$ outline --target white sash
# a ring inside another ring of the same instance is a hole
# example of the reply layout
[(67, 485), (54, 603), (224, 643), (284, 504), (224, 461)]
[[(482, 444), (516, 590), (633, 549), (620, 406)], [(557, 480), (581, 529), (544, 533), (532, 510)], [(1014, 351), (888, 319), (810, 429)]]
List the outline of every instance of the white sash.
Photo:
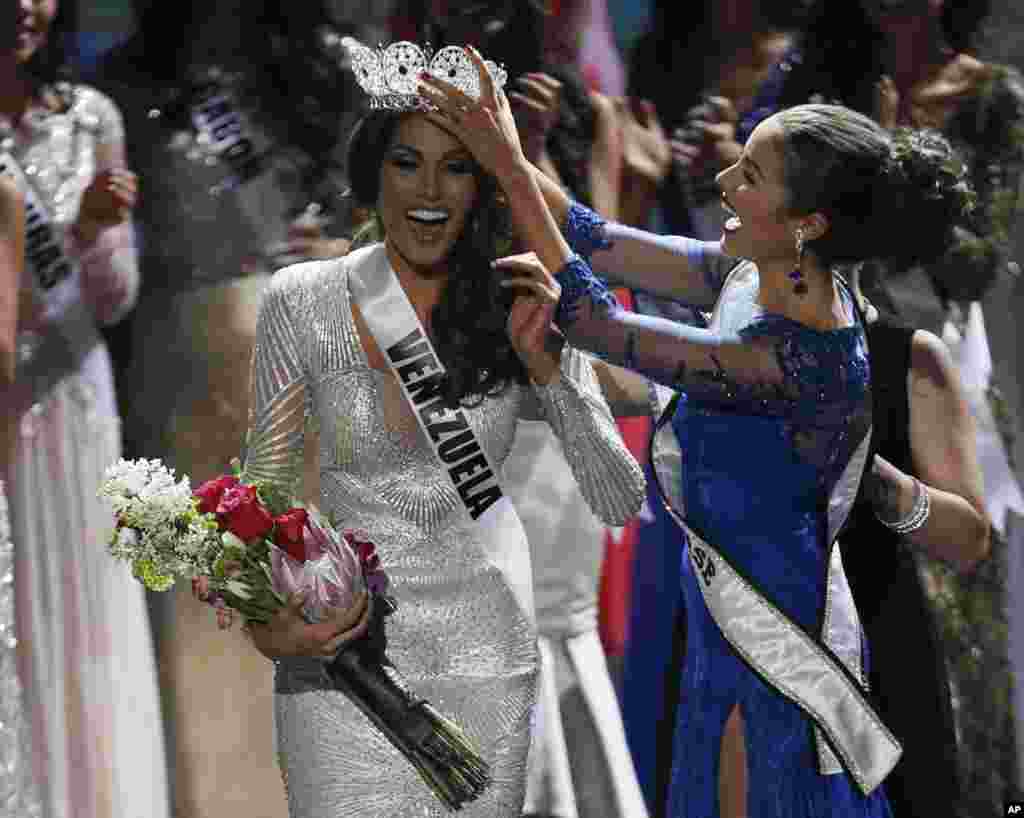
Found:
[[(521, 522), (498, 480), (499, 469), (494, 467), (461, 408), (452, 410), (444, 404), (440, 389), (445, 370), (392, 268), (382, 243), (351, 252), (345, 259), (349, 265), (349, 288), (372, 335), (396, 376), (417, 420), (440, 465), (448, 476), (465, 510), (486, 532), (482, 538), (488, 557), (509, 580), (528, 616), (533, 619), (532, 589), (523, 569), (529, 574), (528, 552), (497, 547), (511, 531), (523, 532)], [(521, 545), (527, 549), (524, 534)]]
[(821, 774), (836, 774), (846, 769), (865, 795), (873, 791), (893, 769), (903, 750), (879, 718), (864, 695), (860, 623), (843, 568), (836, 533), (848, 513), (867, 457), (870, 433), (861, 443), (841, 477), (828, 506), (830, 549), (827, 572), (825, 617), (819, 639), (792, 621), (729, 562), (728, 557), (691, 528), (683, 518), (680, 488), (681, 447), (670, 422), (677, 404), (674, 399), (662, 416), (651, 442), (651, 460), (666, 509), (688, 537), (688, 555), (708, 610), (727, 641), (759, 677), (800, 708), (813, 720)]
[(49, 292), (60, 283), (72, 279), (77, 265), (66, 255), (58, 230), (53, 223), (52, 217), (12, 155), (6, 152), (0, 152), (0, 172), (13, 180), (23, 195), (25, 203), (26, 228), (25, 245), (25, 261), (33, 276), (33, 281), (39, 293)]
[(238, 109), (236, 95), (224, 88), (222, 83), (212, 80), (196, 91), (190, 107), (190, 116), (199, 141), (205, 150), (228, 165), (234, 175), (233, 179), (227, 180), (216, 187), (217, 192), (246, 181), (259, 169), (260, 160), (272, 147), (266, 139), (260, 140), (255, 132), (248, 126), (247, 117)]

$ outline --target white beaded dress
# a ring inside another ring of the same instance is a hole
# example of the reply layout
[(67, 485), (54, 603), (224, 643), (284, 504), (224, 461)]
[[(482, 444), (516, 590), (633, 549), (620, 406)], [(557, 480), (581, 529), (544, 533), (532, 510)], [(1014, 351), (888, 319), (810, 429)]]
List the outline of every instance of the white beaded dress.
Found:
[[(522, 807), (536, 683), (537, 661), (529, 550), (518, 518), (489, 538), (469, 516), (435, 457), (392, 373), (370, 368), (353, 319), (349, 291), (349, 268), (362, 253), (344, 259), (296, 265), (276, 274), (264, 302), (258, 326), (246, 474), (293, 487), (307, 415), (319, 426), (320, 506), (343, 526), (365, 529), (376, 544), (399, 608), (388, 620), (388, 655), (416, 692), (460, 724), (492, 766), (493, 783), (483, 796), (462, 811), (469, 818), (519, 818)], [(317, 660), (278, 662), (275, 700), (279, 752), (292, 818), (405, 818), (448, 815), (414, 770), (341, 693), (324, 689)], [(622, 443), (586, 358), (568, 347), (562, 356), (561, 375), (546, 387), (509, 386), (503, 393), (462, 409), (492, 463), (502, 464), (511, 446), (517, 421), (537, 395), (542, 412), (561, 438), (586, 501), (609, 523), (620, 523), (637, 510), (644, 492), (643, 474)]]
[(23, 706), (22, 687), (17, 665), (18, 642), (15, 633), (14, 549), (11, 541), (8, 511), (4, 482), (0, 479), (0, 818), (40, 818), (42, 809), (32, 769), (31, 736), (29, 720)]
[(23, 693), (32, 728), (36, 780), (40, 788), (45, 818), (110, 818), (167, 816), (166, 772), (156, 673), (143, 589), (124, 564), (115, 563), (105, 550), (113, 528), (113, 514), (97, 494), (105, 469), (120, 457), (120, 429), (109, 356), (97, 327), (117, 321), (134, 303), (139, 278), (130, 222), (104, 230), (90, 248), (79, 248), (68, 230), (77, 218), (82, 194), (97, 172), (123, 164), (123, 133), (120, 114), (107, 97), (84, 85), (58, 88), (68, 107), (60, 111), (31, 107), (16, 128), (0, 120), (0, 137), (52, 218), (77, 271), (53, 288), (37, 292), (27, 269), (21, 285), (15, 386), (6, 407), (18, 416), (19, 432), (7, 486), (14, 553), (17, 620)]

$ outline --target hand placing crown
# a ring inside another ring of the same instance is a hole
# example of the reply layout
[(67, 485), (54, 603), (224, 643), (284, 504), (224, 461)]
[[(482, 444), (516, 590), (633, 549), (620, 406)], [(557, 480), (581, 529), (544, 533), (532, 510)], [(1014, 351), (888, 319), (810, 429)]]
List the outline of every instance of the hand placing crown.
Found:
[[(371, 108), (404, 111), (435, 110), (434, 104), (417, 91), (421, 75), (428, 74), (449, 84), (474, 100), (479, 100), (481, 96), (480, 80), (477, 67), (467, 50), (458, 46), (446, 46), (434, 53), (429, 46), (422, 47), (412, 42), (402, 41), (374, 49), (350, 37), (345, 37), (341, 42), (347, 52), (352, 70), (358, 83), (367, 94)], [(496, 90), (504, 87), (508, 73), (493, 61), (484, 61)]]

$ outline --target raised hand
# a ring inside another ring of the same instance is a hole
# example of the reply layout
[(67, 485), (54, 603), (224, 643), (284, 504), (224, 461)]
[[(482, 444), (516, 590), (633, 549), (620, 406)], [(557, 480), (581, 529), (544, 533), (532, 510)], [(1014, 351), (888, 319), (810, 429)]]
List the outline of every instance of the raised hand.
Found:
[(517, 78), (516, 84), (521, 90), (509, 92), (508, 98), (513, 107), (526, 158), (536, 165), (546, 153), (547, 136), (560, 117), (561, 103), (562, 83), (550, 75), (540, 72), (532, 72)]
[(429, 115), (431, 120), (451, 133), (469, 150), (484, 170), (499, 180), (526, 162), (520, 142), (515, 120), (507, 97), (502, 90), (496, 87), (483, 59), (475, 49), (467, 46), (466, 50), (476, 66), (481, 92), (479, 100), (473, 99), (454, 86), (427, 73), (420, 75), (418, 92), (436, 108), (437, 112)]
[(136, 175), (125, 168), (114, 167), (97, 174), (83, 193), (78, 216), (74, 229), (78, 237), (87, 244), (93, 242), (100, 231), (124, 221), (136, 204), (138, 188)]
[(668, 173), (672, 160), (671, 146), (658, 117), (653, 103), (647, 100), (620, 100), (615, 101), (620, 120), (623, 156), (623, 173), (630, 177), (659, 185)]
[(701, 177), (714, 174), (734, 163), (743, 149), (736, 140), (736, 128), (739, 118), (734, 106), (727, 98), (712, 95), (706, 101), (687, 112), (686, 125), (676, 130), (670, 143), (672, 156), (678, 170), (692, 177)]
[(512, 345), (535, 382), (545, 384), (551, 380), (559, 366), (562, 338), (551, 322), (561, 294), (561, 287), (534, 252), (499, 258), (492, 264), (498, 273), (507, 276), (501, 280), (501, 286), (515, 290), (517, 294), (508, 318), (507, 331)]

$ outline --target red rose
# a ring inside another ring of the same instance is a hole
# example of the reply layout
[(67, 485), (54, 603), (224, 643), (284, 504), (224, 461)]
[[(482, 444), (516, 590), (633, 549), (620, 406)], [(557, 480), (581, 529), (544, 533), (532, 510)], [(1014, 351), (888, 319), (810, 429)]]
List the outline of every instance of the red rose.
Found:
[(297, 561), (302, 562), (306, 561), (306, 551), (304, 541), (304, 530), (307, 524), (308, 514), (303, 508), (293, 508), (274, 518), (274, 543)]
[(225, 490), (215, 510), (221, 524), (228, 530), (246, 542), (262, 537), (269, 533), (275, 524), (270, 514), (259, 502), (255, 487), (239, 484)]
[(361, 561), (365, 563), (369, 558), (375, 554), (375, 546), (373, 543), (365, 541), (355, 541), (354, 547)]
[(237, 477), (225, 475), (205, 482), (193, 491), (193, 496), (199, 500), (199, 512), (204, 513), (214, 513), (225, 491), (237, 485), (239, 481)]

